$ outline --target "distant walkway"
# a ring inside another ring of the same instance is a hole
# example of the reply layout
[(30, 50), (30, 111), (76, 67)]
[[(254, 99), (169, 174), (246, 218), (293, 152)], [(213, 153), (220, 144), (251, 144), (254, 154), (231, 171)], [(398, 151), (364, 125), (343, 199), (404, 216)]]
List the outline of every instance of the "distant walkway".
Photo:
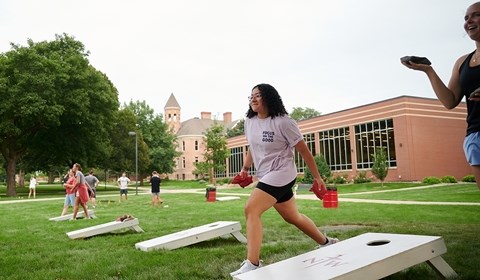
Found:
[[(339, 195), (339, 202), (369, 203), (386, 204), (414, 205), (453, 205), (476, 206), (480, 206), (480, 202), (440, 202), (418, 201), (389, 200), (366, 199), (358, 198), (344, 198)], [(345, 194), (346, 196), (389, 192), (410, 191), (444, 186), (445, 184), (437, 184), (433, 185), (414, 187), (391, 190), (383, 190), (363, 192)], [(176, 190), (170, 189), (166, 189), (161, 191), (164, 193), (178, 193), (205, 194), (205, 190), (191, 189), (180, 189)], [(225, 195), (232, 196), (232, 195), (239, 196), (248, 196), (251, 194), (238, 193), (232, 194), (234, 193), (221, 192), (222, 189), (230, 189), (233, 187), (225, 187), (221, 186), (217, 188), (217, 196)], [(315, 200), (319, 200), (314, 194), (297, 194), (296, 199)]]
[[(475, 206), (480, 206), (480, 202), (444, 202), (422, 201), (387, 200), (375, 199), (351, 198), (347, 198), (339, 196), (339, 202), (368, 203), (385, 204), (408, 205), (440, 205)], [(446, 184), (438, 184), (432, 185), (406, 188), (391, 190), (381, 190), (344, 194), (347, 196), (351, 196), (368, 194), (417, 190), (444, 186)], [(161, 194), (176, 194), (180, 193), (197, 194), (205, 195), (205, 189), (161, 189)], [(27, 202), (35, 202), (59, 200), (63, 201), (65, 197), (57, 197), (53, 198), (20, 199), (0, 201), (0, 204), (22, 203)], [(220, 191), (223, 189), (231, 189), (235, 187), (217, 186), (217, 196), (223, 196), (221, 195), (230, 196), (234, 195), (237, 196), (249, 196), (249, 193), (230, 193)], [(319, 200), (314, 194), (297, 194), (296, 199), (313, 200)], [(138, 187), (138, 195), (146, 195), (150, 194), (150, 187)], [(108, 194), (104, 195), (98, 195), (96, 199), (108, 197), (118, 197), (118, 194)], [(130, 195), (135, 195), (135, 190), (129, 190)]]

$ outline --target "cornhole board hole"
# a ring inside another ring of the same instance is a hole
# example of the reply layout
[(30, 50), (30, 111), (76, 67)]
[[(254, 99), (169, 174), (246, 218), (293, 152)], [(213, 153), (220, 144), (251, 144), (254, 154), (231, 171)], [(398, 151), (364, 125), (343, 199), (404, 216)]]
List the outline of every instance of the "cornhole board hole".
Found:
[(158, 249), (163, 249), (172, 250), (218, 237), (226, 237), (230, 235), (234, 236), (239, 242), (246, 243), (246, 239), (240, 231), (241, 230), (241, 226), (239, 222), (227, 221), (219, 221), (209, 224), (203, 225), (156, 238), (137, 243), (135, 244), (135, 248), (144, 251), (148, 251)]
[(70, 239), (86, 238), (97, 235), (114, 231), (125, 229), (129, 229), (133, 230), (137, 232), (143, 232), (139, 225), (139, 221), (136, 217), (135, 219), (120, 221), (115, 221), (94, 226), (74, 231), (66, 233)]
[(315, 279), (350, 279), (354, 280), (363, 279), (380, 279), (420, 263), (426, 262), (446, 278), (458, 276), (455, 272), (440, 256), (446, 252), (446, 247), (442, 237), (434, 236), (376, 233), (366, 233), (329, 246), (322, 248), (242, 274), (233, 278), (237, 280), (258, 279), (300, 279), (304, 280)]
[(236, 196), (228, 196), (218, 197), (217, 195), (216, 200), (219, 201), (227, 201), (240, 199), (240, 197)]
[[(61, 221), (70, 220), (72, 217), (73, 219), (73, 214), (66, 214), (66, 215), (55, 217), (48, 219), (51, 221)], [(94, 218), (96, 217), (94, 211), (89, 209), (88, 212), (89, 216)], [(77, 218), (85, 217), (84, 212), (85, 211), (81, 211), (77, 213)]]

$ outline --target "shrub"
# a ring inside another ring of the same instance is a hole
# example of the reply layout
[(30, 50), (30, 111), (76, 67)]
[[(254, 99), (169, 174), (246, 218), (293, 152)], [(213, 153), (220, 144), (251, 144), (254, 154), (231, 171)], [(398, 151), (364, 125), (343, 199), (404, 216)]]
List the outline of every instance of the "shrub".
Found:
[(425, 177), (422, 182), (425, 184), (437, 184), (441, 183), (441, 180), (439, 178), (432, 176), (428, 176), (430, 177)]
[(457, 183), (457, 181), (455, 177), (450, 175), (449, 175), (442, 177), (441, 180), (442, 183)]
[(347, 182), (347, 178), (345, 178), (349, 175), (340, 175), (336, 176), (333, 176), (332, 181), (332, 183), (337, 184), (346, 184)]
[(372, 180), (366, 177), (367, 172), (365, 171), (361, 171), (360, 170), (354, 179), (354, 183), (356, 184), (363, 183), (368, 183)]
[(466, 175), (466, 176), (462, 178), (462, 182), (476, 182), (476, 180), (474, 176), (475, 175)]
[(297, 176), (296, 181), (298, 183), (303, 183), (304, 181), (304, 177), (302, 176)]
[[(320, 154), (319, 155), (315, 155), (314, 158), (318, 170), (322, 178), (329, 178), (331, 175), (331, 171), (329, 166), (324, 156)], [(313, 183), (313, 177), (310, 170), (306, 168), (304, 173), (304, 177), (302, 181), (304, 183)]]

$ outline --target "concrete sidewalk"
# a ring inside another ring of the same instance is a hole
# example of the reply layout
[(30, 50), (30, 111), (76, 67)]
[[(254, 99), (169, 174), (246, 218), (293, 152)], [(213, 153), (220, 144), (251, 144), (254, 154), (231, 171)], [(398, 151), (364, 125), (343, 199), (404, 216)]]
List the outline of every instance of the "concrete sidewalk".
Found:
[[(339, 202), (366, 203), (386, 204), (407, 205), (443, 205), (480, 206), (480, 202), (444, 202), (414, 201), (392, 200), (362, 199), (364, 198), (348, 198), (339, 196)], [(347, 194), (347, 196), (351, 196), (368, 194), (392, 192), (411, 191), (444, 186), (446, 184), (439, 184), (435, 185), (424, 186), (390, 190), (381, 190), (365, 192), (351, 193)], [(183, 193), (205, 195), (205, 189), (161, 189), (161, 194), (165, 194), (172, 193), (174, 194)], [(59, 197), (55, 198), (46, 198), (26, 199), (14, 200), (0, 201), (0, 204), (35, 202), (59, 200), (63, 201), (65, 197)], [(236, 187), (217, 186), (217, 196), (233, 196), (231, 195), (248, 197), (250, 193), (235, 193), (221, 192), (222, 189), (232, 189)], [(313, 194), (297, 194), (295, 199), (314, 200), (320, 200)], [(150, 187), (139, 187), (138, 195), (150, 195)], [(118, 194), (110, 194), (108, 195), (98, 195), (96, 199), (110, 197), (118, 197)]]

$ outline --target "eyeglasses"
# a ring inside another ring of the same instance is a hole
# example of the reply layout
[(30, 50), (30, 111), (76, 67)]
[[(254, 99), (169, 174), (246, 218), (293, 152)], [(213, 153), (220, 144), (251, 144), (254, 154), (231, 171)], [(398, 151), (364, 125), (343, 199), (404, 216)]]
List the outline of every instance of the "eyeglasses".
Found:
[(251, 101), (252, 101), (254, 97), (256, 99), (261, 99), (262, 97), (260, 93), (255, 94), (250, 96), (248, 96), (248, 100)]

